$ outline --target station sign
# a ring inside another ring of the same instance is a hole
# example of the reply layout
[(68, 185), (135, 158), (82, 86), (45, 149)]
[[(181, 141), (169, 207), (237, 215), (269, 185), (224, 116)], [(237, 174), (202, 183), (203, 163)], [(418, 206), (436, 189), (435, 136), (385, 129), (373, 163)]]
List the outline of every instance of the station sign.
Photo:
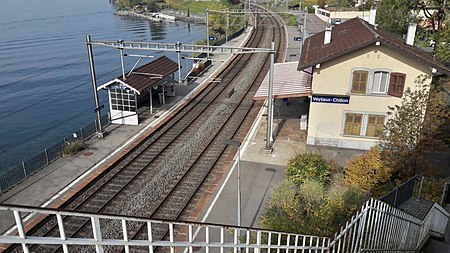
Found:
[(293, 40), (296, 41), (302, 41), (302, 37), (293, 37)]
[(323, 103), (328, 103), (345, 104), (349, 104), (350, 97), (348, 96), (341, 96), (323, 95), (313, 95), (312, 98), (312, 102)]
[(218, 39), (214, 36), (209, 36), (209, 40), (216, 40)]

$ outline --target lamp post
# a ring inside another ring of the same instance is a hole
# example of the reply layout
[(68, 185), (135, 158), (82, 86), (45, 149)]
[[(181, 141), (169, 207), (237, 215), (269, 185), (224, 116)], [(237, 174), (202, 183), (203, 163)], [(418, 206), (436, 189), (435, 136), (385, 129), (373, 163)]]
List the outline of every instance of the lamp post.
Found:
[[(238, 149), (237, 162), (237, 226), (241, 226), (241, 199), (240, 180), (240, 160), (241, 146), (241, 142), (238, 142), (240, 141), (230, 139), (225, 141), (225, 144), (228, 145), (239, 148)], [(238, 231), (238, 238), (239, 236), (239, 229)]]

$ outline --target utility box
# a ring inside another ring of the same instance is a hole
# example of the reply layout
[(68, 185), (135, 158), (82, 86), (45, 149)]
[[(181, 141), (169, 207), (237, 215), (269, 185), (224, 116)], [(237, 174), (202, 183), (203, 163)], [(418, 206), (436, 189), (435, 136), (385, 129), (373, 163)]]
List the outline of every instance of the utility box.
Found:
[(300, 120), (300, 130), (307, 130), (307, 115), (305, 114), (306, 115), (301, 115)]

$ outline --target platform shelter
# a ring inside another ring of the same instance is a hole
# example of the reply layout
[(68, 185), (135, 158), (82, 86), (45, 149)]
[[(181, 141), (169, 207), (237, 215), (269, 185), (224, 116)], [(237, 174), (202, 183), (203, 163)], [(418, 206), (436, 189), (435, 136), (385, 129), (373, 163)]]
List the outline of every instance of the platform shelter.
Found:
[[(278, 63), (274, 64), (273, 92), (273, 98), (276, 99), (283, 98), (304, 97), (311, 96), (311, 86), (312, 78), (311, 69), (303, 71), (297, 71), (298, 62), (287, 62), (285, 63)], [(264, 100), (268, 98), (269, 80), (269, 72), (265, 77), (262, 83), (254, 96), (254, 100)]]
[(178, 69), (178, 64), (165, 56), (163, 56), (155, 60), (131, 71), (99, 86), (96, 90), (107, 89), (108, 93), (111, 117), (111, 122), (116, 124), (139, 125), (138, 108), (142, 101), (148, 98), (150, 103), (150, 110), (152, 111), (153, 102), (152, 99), (152, 93), (155, 91), (159, 92), (160, 103), (165, 104), (165, 96), (168, 95), (174, 96), (175, 90), (174, 86), (176, 82), (173, 75)]

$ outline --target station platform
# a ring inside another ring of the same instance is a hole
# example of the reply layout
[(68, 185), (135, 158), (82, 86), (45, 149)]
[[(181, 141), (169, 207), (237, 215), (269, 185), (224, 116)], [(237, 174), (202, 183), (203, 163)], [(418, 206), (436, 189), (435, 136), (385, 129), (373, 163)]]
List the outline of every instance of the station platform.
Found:
[[(204, 85), (209, 76), (214, 75), (230, 55), (218, 54), (213, 54), (214, 65), (205, 73), (189, 85), (183, 86), (177, 86), (177, 96), (169, 100), (167, 104), (159, 108), (156, 113), (146, 119), (138, 126), (116, 125), (111, 125), (106, 128), (107, 136), (102, 139), (93, 138), (87, 141), (87, 149), (74, 156), (61, 158), (22, 182), (0, 197), (0, 204), (14, 204), (32, 206), (53, 207), (64, 198), (65, 194), (75, 191), (82, 186), (83, 182), (98, 171), (112, 163), (117, 157), (126, 152), (128, 147), (144, 133), (156, 127), (177, 107)], [(276, 110), (275, 123), (278, 127), (278, 136), (274, 144), (273, 154), (264, 154), (266, 125), (265, 109), (262, 109), (247, 137), (242, 144), (241, 167), (242, 207), (242, 226), (259, 226), (259, 219), (264, 209), (264, 205), (271, 193), (274, 186), (284, 178), (284, 166), (294, 152), (303, 152), (306, 148), (305, 140), (306, 132), (299, 131), (299, 117), (293, 115), (289, 116), (290, 113), (299, 113), (297, 107), (285, 104), (279, 104)], [(215, 191), (206, 200), (198, 215), (191, 218), (194, 220), (214, 223), (235, 224), (237, 203), (236, 198), (236, 176), (235, 166), (231, 166), (229, 173), (225, 175)], [(14, 223), (14, 218), (0, 212), (0, 233), (5, 233)], [(227, 46), (239, 46), (250, 32), (248, 30), (240, 36), (228, 42)]]

